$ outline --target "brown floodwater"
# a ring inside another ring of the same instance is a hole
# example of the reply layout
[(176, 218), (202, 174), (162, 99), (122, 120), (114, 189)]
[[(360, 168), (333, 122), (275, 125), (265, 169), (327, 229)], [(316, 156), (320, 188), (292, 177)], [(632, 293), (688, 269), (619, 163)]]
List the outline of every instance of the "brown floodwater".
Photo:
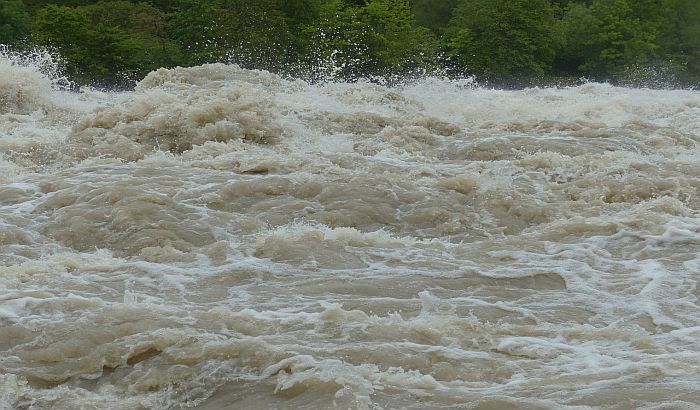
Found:
[(420, 409), (699, 408), (700, 396), (700, 91), (619, 88), (596, 82), (568, 88), (537, 88), (514, 91), (486, 89), (469, 82), (428, 78), (392, 88), (364, 82), (311, 84), (223, 64), (153, 71), (130, 92), (64, 91), (34, 66), (0, 59), (0, 408), (16, 409), (273, 409)]

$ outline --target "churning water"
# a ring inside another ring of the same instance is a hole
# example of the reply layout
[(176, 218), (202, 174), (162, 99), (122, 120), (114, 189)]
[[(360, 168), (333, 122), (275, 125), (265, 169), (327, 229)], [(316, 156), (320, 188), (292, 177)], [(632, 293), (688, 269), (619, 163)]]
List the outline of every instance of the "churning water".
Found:
[(341, 83), (314, 85), (226, 65), (157, 70), (141, 81), (133, 92), (62, 91), (32, 65), (24, 66), (0, 61), (0, 407), (42, 409), (161, 409), (182, 407), (264, 409), (602, 408), (699, 408), (700, 395), (700, 92), (617, 88), (606, 84), (513, 91), (484, 89), (465, 82), (428, 79), (397, 87)]

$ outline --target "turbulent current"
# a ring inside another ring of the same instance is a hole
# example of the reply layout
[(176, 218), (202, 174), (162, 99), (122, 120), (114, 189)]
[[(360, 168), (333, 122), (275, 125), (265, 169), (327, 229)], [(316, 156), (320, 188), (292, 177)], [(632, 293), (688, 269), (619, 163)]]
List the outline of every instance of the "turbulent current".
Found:
[(0, 409), (163, 409), (192, 407), (208, 409), (510, 409), (600, 408), (697, 409), (700, 403), (700, 91), (632, 89), (594, 83), (568, 88), (538, 88), (515, 91), (486, 89), (469, 83), (431, 78), (393, 87), (361, 82), (310, 84), (228, 64), (154, 71), (129, 92), (65, 91), (31, 64), (0, 60)]

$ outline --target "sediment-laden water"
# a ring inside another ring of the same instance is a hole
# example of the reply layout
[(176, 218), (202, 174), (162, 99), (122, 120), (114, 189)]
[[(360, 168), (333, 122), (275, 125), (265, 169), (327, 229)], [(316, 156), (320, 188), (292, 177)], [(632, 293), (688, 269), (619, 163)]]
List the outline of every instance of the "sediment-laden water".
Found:
[(161, 409), (186, 407), (252, 409), (396, 409), (699, 408), (700, 395), (700, 92), (617, 88), (604, 84), (512, 91), (485, 89), (466, 82), (429, 79), (391, 88), (363, 82), (314, 85), (223, 64), (152, 72), (132, 92), (62, 91), (35, 68), (0, 61), (0, 408), (61, 409)]

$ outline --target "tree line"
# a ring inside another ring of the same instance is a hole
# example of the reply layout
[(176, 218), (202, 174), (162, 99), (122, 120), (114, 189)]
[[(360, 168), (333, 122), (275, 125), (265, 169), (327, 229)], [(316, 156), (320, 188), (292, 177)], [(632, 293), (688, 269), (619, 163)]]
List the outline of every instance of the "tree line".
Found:
[(457, 77), (474, 76), (480, 81), (496, 85), (515, 86), (573, 81), (582, 78), (641, 86), (657, 80), (677, 86), (696, 86), (700, 81), (700, 0), (144, 0), (2, 0), (0, 7), (0, 42), (18, 50), (46, 47), (60, 53), (67, 74), (78, 83), (106, 86), (126, 86), (158, 67), (189, 66), (212, 62), (229, 62), (311, 80), (328, 77), (349, 80), (364, 78), (400, 79), (427, 74)]

